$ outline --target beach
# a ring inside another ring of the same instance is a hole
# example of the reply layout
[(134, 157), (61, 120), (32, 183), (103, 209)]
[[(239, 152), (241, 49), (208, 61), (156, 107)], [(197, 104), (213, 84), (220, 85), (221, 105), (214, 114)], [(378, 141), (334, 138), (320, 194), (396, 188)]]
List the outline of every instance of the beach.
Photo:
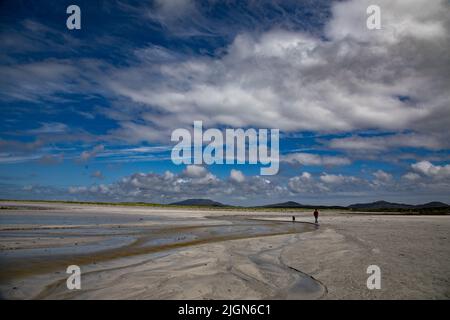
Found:
[[(284, 212), (277, 210), (234, 210), (107, 205), (95, 205), (63, 203), (12, 202), (2, 201), (0, 213), (0, 294), (3, 299), (448, 299), (450, 295), (450, 216), (418, 216), (339, 212), (335, 210), (321, 211), (318, 225), (314, 225), (311, 211)], [(66, 285), (66, 267), (77, 264), (81, 269), (81, 290), (69, 290)], [(366, 272), (369, 265), (378, 265), (381, 271), (381, 289), (369, 290), (365, 284), (369, 276)], [(295, 223), (291, 221), (292, 214), (297, 218)]]

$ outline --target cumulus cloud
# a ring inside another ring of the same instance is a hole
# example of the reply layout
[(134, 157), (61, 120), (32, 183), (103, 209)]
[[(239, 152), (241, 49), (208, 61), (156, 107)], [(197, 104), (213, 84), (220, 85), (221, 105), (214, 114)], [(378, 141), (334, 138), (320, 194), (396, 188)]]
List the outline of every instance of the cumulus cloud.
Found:
[[(450, 186), (450, 180), (448, 174), (445, 178), (436, 178), (440, 172), (447, 174), (448, 167), (422, 164), (410, 168), (421, 173), (408, 172), (399, 179), (395, 179), (390, 173), (380, 170), (373, 172), (372, 177), (366, 179), (344, 174), (323, 172), (319, 174), (314, 174), (305, 171), (286, 180), (275, 177), (245, 176), (238, 170), (231, 171), (228, 178), (220, 178), (214, 175), (205, 168), (194, 165), (178, 174), (168, 171), (161, 173), (135, 173), (110, 184), (96, 184), (89, 186), (72, 186), (65, 191), (76, 199), (93, 199), (109, 201), (140, 201), (162, 203), (166, 203), (188, 198), (209, 198), (231, 204), (246, 204), (250, 201), (259, 201), (263, 199), (274, 202), (280, 199), (323, 199), (327, 202), (337, 199), (347, 198), (354, 202), (354, 196), (377, 200), (373, 197), (392, 199), (392, 195), (411, 196), (411, 191), (415, 192), (410, 199), (415, 202), (429, 198), (430, 193), (436, 199), (446, 200)], [(52, 193), (59, 195), (64, 193), (60, 190), (34, 186), (27, 191), (34, 194), (43, 195)]]
[(207, 169), (201, 166), (195, 165), (188, 165), (184, 171), (183, 172), (184, 175), (190, 178), (198, 178), (205, 177), (208, 173)]
[(448, 202), (448, 196), (450, 188), (450, 165), (437, 165), (430, 162), (431, 161), (424, 160), (411, 164), (410, 171), (403, 174), (398, 181), (391, 181), (391, 182), (386, 190), (393, 191), (397, 193), (402, 191), (407, 192), (416, 197), (427, 196), (432, 199), (440, 196), (443, 202)]
[(372, 181), (372, 185), (375, 187), (384, 187), (392, 184), (394, 178), (393, 178), (392, 174), (389, 173), (382, 170), (378, 170), (372, 173), (372, 175), (376, 178)]
[(409, 172), (405, 174), (402, 177), (402, 178), (412, 182), (420, 179), (421, 176), (418, 174), (413, 172)]
[(337, 174), (330, 174), (324, 173), (324, 174), (320, 176), (320, 180), (328, 184), (341, 184), (348, 181), (353, 181), (357, 178), (352, 177), (348, 177), (341, 174), (335, 175)]
[(367, 191), (368, 182), (362, 179), (352, 176), (337, 174), (329, 174), (325, 172), (315, 177), (307, 172), (303, 172), (301, 175), (293, 177), (288, 180), (288, 186), (290, 191), (295, 194), (308, 193), (314, 193), (327, 194), (348, 192), (360, 190), (363, 186)]
[(450, 164), (445, 165), (443, 166), (437, 165), (433, 165), (431, 162), (427, 161), (421, 161), (419, 162), (411, 165), (411, 168), (416, 172), (424, 176), (436, 179), (445, 179), (450, 178)]
[(245, 177), (242, 171), (237, 170), (233, 169), (230, 172), (230, 179), (233, 181), (240, 183), (244, 181), (245, 181)]
[(306, 193), (323, 192), (328, 190), (324, 185), (316, 182), (310, 173), (304, 171), (301, 175), (293, 177), (288, 180), (288, 185), (289, 191), (295, 194), (302, 193)]
[[(168, 202), (175, 200), (184, 199), (187, 197), (210, 197), (216, 199), (222, 199), (224, 198), (229, 200), (259, 198), (263, 196), (270, 198), (285, 192), (285, 188), (267, 179), (257, 176), (253, 176), (238, 182), (232, 179), (219, 179), (205, 168), (198, 166), (192, 165), (187, 167), (181, 174), (175, 174), (169, 171), (162, 174), (150, 173), (137, 173), (123, 178), (118, 182), (107, 185), (94, 185), (90, 187), (80, 186), (73, 186), (68, 189), (70, 194), (89, 198), (89, 197), (115, 200), (120, 199), (137, 200), (141, 201)], [(244, 176), (236, 170), (229, 175), (239, 179)]]
[(382, 170), (377, 170), (377, 171), (373, 173), (373, 174), (378, 181), (384, 182), (388, 182), (392, 180), (392, 175)]

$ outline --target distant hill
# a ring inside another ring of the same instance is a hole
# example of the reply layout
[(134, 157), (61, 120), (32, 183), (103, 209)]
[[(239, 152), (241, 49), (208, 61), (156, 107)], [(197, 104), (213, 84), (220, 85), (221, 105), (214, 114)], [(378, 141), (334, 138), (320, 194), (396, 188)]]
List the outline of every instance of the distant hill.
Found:
[(411, 208), (415, 207), (412, 205), (397, 203), (393, 203), (385, 201), (375, 201), (377, 202), (365, 203), (360, 203), (349, 205), (348, 208), (353, 209), (405, 209)]
[(301, 204), (297, 202), (293, 201), (289, 201), (285, 202), (279, 203), (265, 205), (259, 207), (266, 208), (296, 208), (317, 209), (346, 209), (346, 207), (340, 206), (335, 206), (315, 205), (309, 205)]
[(435, 202), (430, 202), (423, 204), (414, 206), (416, 207), (414, 208), (439, 208), (450, 207), (448, 204), (441, 202), (433, 201)]
[(286, 201), (288, 202), (277, 203), (260, 206), (259, 208), (285, 208), (287, 209), (292, 208), (315, 209), (343, 209), (366, 211), (399, 211), (406, 212), (404, 211), (423, 212), (430, 212), (435, 211), (444, 212), (450, 211), (450, 206), (445, 203), (436, 201), (423, 204), (415, 205), (406, 204), (402, 203), (398, 203), (383, 201), (378, 201), (367, 203), (360, 203), (352, 204), (346, 207), (342, 206), (311, 205), (307, 205), (303, 204), (293, 201)]
[(182, 201), (171, 203), (171, 205), (191, 206), (211, 206), (218, 207), (227, 206), (221, 203), (208, 199), (187, 199)]
[(297, 202), (293, 201), (288, 201), (286, 202), (278, 203), (266, 205), (265, 205), (261, 207), (272, 208), (298, 208), (303, 206), (303, 205)]
[(361, 203), (353, 204), (348, 206), (349, 209), (364, 210), (380, 210), (389, 209), (410, 210), (427, 209), (446, 208), (450, 208), (448, 204), (441, 202), (431, 202), (423, 204), (416, 205), (412, 205), (400, 203), (395, 203), (384, 201), (375, 201), (377, 202), (365, 203)]

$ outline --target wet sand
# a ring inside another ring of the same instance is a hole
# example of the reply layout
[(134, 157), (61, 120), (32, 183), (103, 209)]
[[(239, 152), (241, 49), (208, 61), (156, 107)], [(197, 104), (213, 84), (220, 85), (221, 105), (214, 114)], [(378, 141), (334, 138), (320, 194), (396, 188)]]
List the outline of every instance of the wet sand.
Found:
[[(244, 211), (188, 210), (157, 208), (35, 203), (24, 204), (2, 202), (2, 206), (12, 208), (0, 211), (0, 295), (8, 299), (275, 299), (407, 299), (448, 299), (450, 295), (450, 216), (391, 216), (351, 215), (334, 212), (322, 212), (319, 227), (313, 225), (311, 213), (296, 213), (297, 223), (290, 222), (292, 213)], [(66, 267), (72, 264), (80, 265), (82, 272), (82, 290), (68, 290), (66, 286)], [(366, 267), (372, 264), (378, 265), (382, 272), (382, 290), (368, 290), (366, 286)]]

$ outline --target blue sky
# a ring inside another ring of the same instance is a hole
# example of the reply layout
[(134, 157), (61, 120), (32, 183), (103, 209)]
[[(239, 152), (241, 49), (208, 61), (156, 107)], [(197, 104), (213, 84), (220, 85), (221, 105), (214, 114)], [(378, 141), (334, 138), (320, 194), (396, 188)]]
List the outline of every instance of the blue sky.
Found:
[[(195, 1), (191, 0), (123, 1), (7, 1), (1, 3), (0, 38), (0, 198), (168, 202), (191, 198), (208, 198), (231, 204), (251, 205), (291, 200), (317, 204), (346, 204), (384, 199), (391, 201), (417, 203), (435, 200), (450, 202), (450, 152), (448, 126), (450, 122), (449, 5), (447, 1), (437, 1), (424, 5), (423, 1), (377, 1), (382, 13), (382, 30), (366, 29), (366, 7), (374, 1)], [(280, 172), (275, 176), (259, 176), (259, 165), (176, 166), (171, 161), (171, 132), (178, 128), (191, 128), (195, 120), (202, 120), (206, 128), (259, 128), (280, 129)], [(67, 30), (66, 7), (75, 3), (81, 8), (81, 30)]]

